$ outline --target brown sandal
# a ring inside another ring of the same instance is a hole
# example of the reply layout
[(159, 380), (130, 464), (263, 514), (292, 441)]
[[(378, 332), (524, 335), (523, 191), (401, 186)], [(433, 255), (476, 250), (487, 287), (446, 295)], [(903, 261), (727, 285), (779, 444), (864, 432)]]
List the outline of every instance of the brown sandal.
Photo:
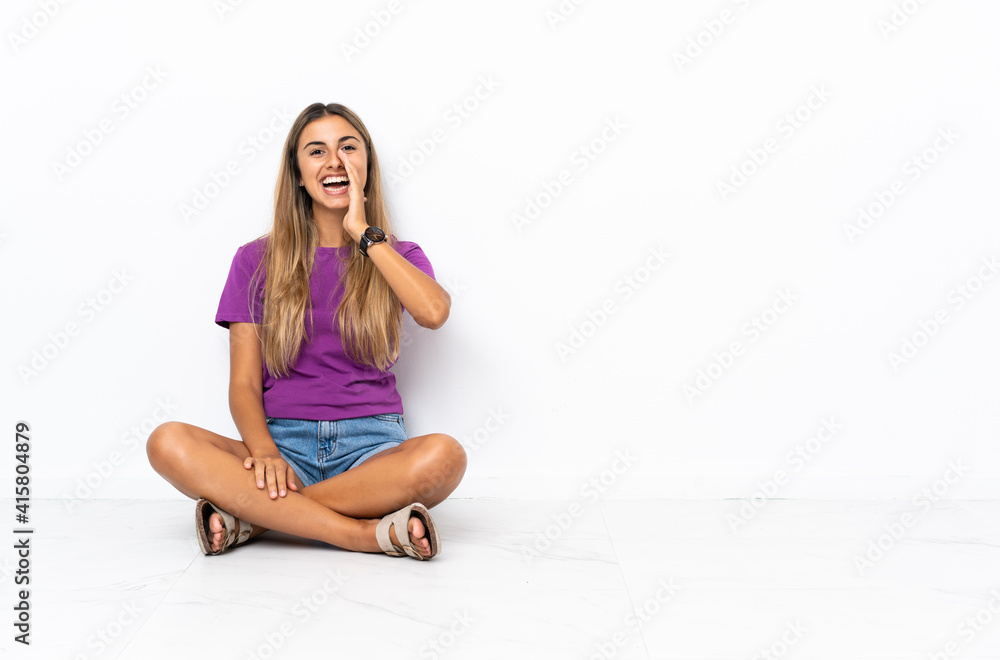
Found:
[[(196, 505), (196, 530), (200, 548), (204, 555), (218, 555), (230, 548), (240, 545), (246, 542), (252, 530), (252, 525), (236, 518), (204, 499), (199, 499)], [(209, 520), (212, 513), (219, 513), (223, 521), (225, 536), (221, 549), (214, 552), (211, 547)]]
[[(419, 560), (426, 560), (438, 554), (441, 548), (441, 543), (434, 523), (427, 508), (419, 503), (414, 503), (382, 518), (376, 528), (376, 538), (382, 551), (391, 556), (404, 556), (404, 554)], [(423, 523), (430, 546), (430, 552), (429, 556), (422, 555), (413, 544), (409, 534), (408, 523), (411, 516), (415, 516)], [(396, 535), (403, 547), (396, 546), (391, 541), (389, 530), (393, 525), (396, 530)]]

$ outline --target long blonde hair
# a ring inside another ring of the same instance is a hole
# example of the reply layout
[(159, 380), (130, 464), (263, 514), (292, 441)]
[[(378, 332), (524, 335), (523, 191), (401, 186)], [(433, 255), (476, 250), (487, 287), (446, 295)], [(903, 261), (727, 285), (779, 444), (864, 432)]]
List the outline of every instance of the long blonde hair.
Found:
[[(263, 358), (269, 372), (276, 376), (286, 376), (298, 357), (303, 340), (308, 340), (305, 325), (306, 310), (310, 308), (310, 279), (320, 232), (312, 218), (312, 199), (306, 189), (298, 185), (301, 175), (297, 161), (297, 145), (302, 132), (309, 123), (324, 116), (340, 115), (362, 136), (367, 155), (367, 174), (364, 209), (367, 223), (384, 231), (391, 244), (395, 242), (383, 195), (378, 159), (368, 130), (356, 114), (343, 105), (314, 103), (303, 110), (294, 122), (286, 139), (275, 191), (273, 224), (266, 241), (265, 252), (251, 281), (257, 282), (261, 268), (266, 268), (261, 342)], [(398, 357), (401, 331), (401, 306), (398, 298), (375, 266), (356, 249), (351, 249), (342, 283), (345, 293), (334, 318), (346, 355), (356, 362), (385, 372)], [(354, 240), (344, 231), (345, 244), (354, 246)], [(256, 300), (251, 285), (251, 313)], [(314, 325), (310, 309), (310, 329)]]

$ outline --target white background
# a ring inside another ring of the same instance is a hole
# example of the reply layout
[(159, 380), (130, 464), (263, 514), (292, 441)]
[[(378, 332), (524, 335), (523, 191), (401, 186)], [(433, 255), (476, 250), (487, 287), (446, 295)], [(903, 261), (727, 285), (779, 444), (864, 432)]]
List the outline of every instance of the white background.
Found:
[[(2, 11), (3, 177), (0, 254), (3, 282), (3, 422), (12, 443), (16, 421), (30, 423), (35, 497), (136, 498), (180, 497), (147, 463), (143, 445), (155, 418), (179, 419), (234, 437), (227, 401), (228, 336), (212, 321), (235, 248), (267, 230), (281, 146), (292, 118), (313, 101), (342, 103), (359, 113), (372, 133), (386, 178), (410, 162), (413, 172), (387, 189), (399, 236), (420, 243), (453, 296), (452, 318), (437, 332), (407, 324), (410, 342), (395, 369), (411, 435), (447, 432), (468, 445), (471, 466), (455, 497), (572, 498), (589, 486), (609, 498), (703, 497), (908, 498), (948, 473), (963, 475), (943, 497), (998, 497), (998, 278), (981, 264), (1000, 255), (996, 185), (1000, 5), (990, 2), (584, 2), (561, 17), (558, 2), (241, 2), (136, 3), (107, 1), (67, 3), (6, 2)], [(879, 217), (850, 237), (844, 229), (896, 182), (897, 192)], [(751, 175), (729, 195), (718, 189), (740, 165)], [(906, 337), (921, 344), (915, 355), (893, 368)], [(182, 212), (201, 192), (213, 198), (187, 221)], [(531, 199), (546, 206), (532, 222), (518, 224)], [(772, 321), (756, 340), (744, 325), (761, 316)], [(219, 188), (211, 185), (231, 160), (240, 170)], [(653, 272), (643, 266), (658, 248), (671, 256)], [(570, 354), (559, 350), (576, 329), (587, 335)], [(812, 442), (825, 419), (834, 421), (837, 433)], [(73, 152), (83, 155), (70, 171), (56, 172)], [(601, 151), (581, 170), (580, 148)], [(780, 291), (796, 302), (769, 312)], [(563, 170), (570, 183), (545, 199)], [(958, 309), (956, 286), (975, 289)], [(810, 459), (803, 464), (787, 457), (798, 447)], [(723, 356), (734, 340), (741, 342), (740, 355)], [(12, 467), (0, 479), (12, 489)]]

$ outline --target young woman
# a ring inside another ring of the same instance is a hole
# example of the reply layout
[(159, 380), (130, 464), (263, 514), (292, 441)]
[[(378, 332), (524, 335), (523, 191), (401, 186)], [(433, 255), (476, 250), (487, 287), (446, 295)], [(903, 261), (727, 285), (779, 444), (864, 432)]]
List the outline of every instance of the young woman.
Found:
[(421, 326), (436, 330), (449, 318), (450, 296), (436, 281), (429, 261), (418, 245), (394, 238), (382, 191), (378, 160), (368, 131), (356, 114), (340, 104), (308, 106), (295, 121), (286, 140), (276, 188), (273, 226), (269, 234), (238, 248), (222, 296), (215, 322), (229, 329), (231, 365), (229, 395), (231, 412), (242, 442), (181, 422), (167, 422), (152, 431), (146, 449), (153, 468), (185, 495), (196, 500), (196, 530), (203, 553), (216, 555), (269, 529), (323, 541), (344, 549), (428, 559), (440, 552), (440, 540), (428, 509), (445, 500), (465, 474), (466, 454), (455, 438), (439, 433), (407, 438), (394, 376), (388, 370), (398, 357), (403, 309)]

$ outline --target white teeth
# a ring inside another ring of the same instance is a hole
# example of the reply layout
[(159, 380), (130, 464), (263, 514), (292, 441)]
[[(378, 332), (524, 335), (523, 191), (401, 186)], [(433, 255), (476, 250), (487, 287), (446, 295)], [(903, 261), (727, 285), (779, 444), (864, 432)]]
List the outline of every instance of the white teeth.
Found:
[(349, 179), (345, 176), (341, 176), (337, 177), (333, 176), (328, 176), (321, 182), (325, 185), (331, 183), (337, 183), (335, 182), (343, 183), (347, 183)]

